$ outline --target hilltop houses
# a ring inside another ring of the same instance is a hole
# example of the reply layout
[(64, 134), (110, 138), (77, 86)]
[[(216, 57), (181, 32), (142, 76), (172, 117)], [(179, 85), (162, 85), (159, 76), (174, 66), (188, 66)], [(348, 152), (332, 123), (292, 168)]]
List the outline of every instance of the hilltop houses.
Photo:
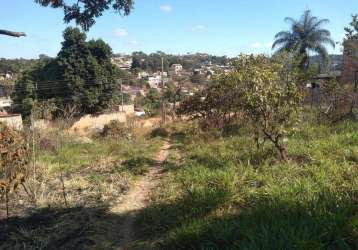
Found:
[(179, 75), (181, 74), (183, 70), (183, 66), (180, 64), (173, 64), (170, 68), (171, 72), (175, 75)]
[(130, 70), (133, 62), (133, 60), (131, 56), (122, 54), (115, 54), (111, 59), (112, 63), (121, 69), (126, 70)]

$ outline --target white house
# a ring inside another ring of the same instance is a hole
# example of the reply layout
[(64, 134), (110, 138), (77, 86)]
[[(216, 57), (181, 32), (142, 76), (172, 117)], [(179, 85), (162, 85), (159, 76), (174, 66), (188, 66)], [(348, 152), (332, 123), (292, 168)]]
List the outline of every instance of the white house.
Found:
[(175, 73), (174, 74), (178, 75), (181, 74), (182, 70), (183, 70), (183, 66), (180, 64), (174, 64), (171, 66), (171, 70)]
[(4, 73), (0, 74), (0, 80), (9, 80), (13, 79), (14, 75), (12, 73), (6, 72), (8, 73)]
[(147, 72), (143, 71), (141, 72), (139, 72), (137, 78), (138, 79), (142, 79), (148, 77), (149, 75)]
[(112, 63), (118, 67), (124, 70), (129, 70), (131, 68), (133, 61), (132, 57), (127, 55), (117, 54), (118, 55), (113, 55), (115, 56), (111, 58)]
[(157, 88), (161, 87), (162, 81), (165, 83), (169, 81), (167, 72), (159, 72), (155, 73), (151, 76), (148, 77), (148, 83), (151, 88)]

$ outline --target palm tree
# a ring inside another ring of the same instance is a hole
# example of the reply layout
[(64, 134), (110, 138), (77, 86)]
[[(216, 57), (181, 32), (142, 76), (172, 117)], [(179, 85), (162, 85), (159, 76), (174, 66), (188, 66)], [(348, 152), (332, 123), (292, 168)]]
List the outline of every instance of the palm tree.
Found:
[(309, 53), (311, 52), (316, 53), (322, 57), (324, 64), (328, 62), (329, 55), (326, 48), (326, 45), (331, 45), (334, 49), (335, 44), (331, 37), (331, 33), (327, 30), (322, 28), (323, 25), (329, 23), (329, 19), (318, 19), (317, 17), (313, 16), (310, 10), (306, 10), (303, 14), (299, 21), (289, 17), (285, 18), (286, 22), (290, 23), (291, 27), (289, 31), (282, 31), (276, 34), (272, 49), (277, 49), (275, 53), (288, 52), (298, 53), (301, 57), (300, 65), (301, 69), (307, 69), (309, 65)]

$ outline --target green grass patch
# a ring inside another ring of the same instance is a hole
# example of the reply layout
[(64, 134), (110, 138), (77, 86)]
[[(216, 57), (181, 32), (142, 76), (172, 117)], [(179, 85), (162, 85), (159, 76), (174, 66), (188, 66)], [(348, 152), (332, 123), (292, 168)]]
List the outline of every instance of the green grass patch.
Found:
[[(278, 161), (275, 156), (275, 150), (268, 143), (261, 149), (257, 149), (253, 141), (246, 134), (208, 140), (185, 130), (175, 131), (172, 135), (172, 139), (176, 145), (166, 164), (167, 176), (160, 188), (153, 194), (151, 206), (142, 212), (138, 224), (138, 249), (357, 249), (358, 245), (358, 131), (358, 123), (346, 122), (333, 127), (306, 123), (301, 130), (290, 135), (287, 142), (289, 162), (285, 163)], [(178, 164), (178, 153), (181, 157)]]

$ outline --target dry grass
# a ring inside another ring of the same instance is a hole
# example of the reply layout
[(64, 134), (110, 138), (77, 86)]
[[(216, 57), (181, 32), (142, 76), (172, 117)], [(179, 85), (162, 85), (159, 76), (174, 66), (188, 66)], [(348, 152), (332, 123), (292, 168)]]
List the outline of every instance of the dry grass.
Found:
[[(0, 249), (6, 249), (10, 246), (14, 249), (40, 249), (44, 248), (51, 249), (61, 249), (64, 244), (69, 249), (80, 249), (87, 244), (94, 245), (94, 240), (89, 240), (95, 233), (104, 218), (108, 219), (114, 216), (108, 212), (108, 208), (114, 203), (119, 202), (121, 198), (130, 188), (137, 175), (145, 173), (152, 162), (151, 160), (160, 147), (161, 143), (159, 139), (150, 140), (140, 133), (133, 131), (134, 136), (130, 139), (126, 138), (97, 137), (93, 138), (78, 137), (73, 135), (69, 135), (56, 128), (37, 132), (36, 143), (36, 177), (31, 176), (26, 185), (29, 195), (22, 189), (16, 193), (12, 193), (10, 199), (10, 219), (1, 221), (0, 232)], [(0, 216), (5, 219), (5, 211), (3, 205), (0, 205)], [(32, 172), (32, 166), (28, 167)]]

